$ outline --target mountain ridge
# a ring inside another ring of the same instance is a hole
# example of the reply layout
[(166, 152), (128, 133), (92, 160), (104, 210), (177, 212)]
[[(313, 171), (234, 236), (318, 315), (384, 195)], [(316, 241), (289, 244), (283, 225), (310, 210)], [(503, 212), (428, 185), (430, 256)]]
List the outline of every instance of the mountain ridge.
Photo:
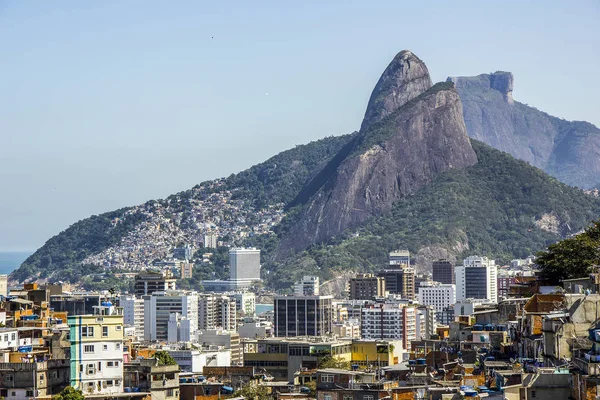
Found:
[[(468, 128), (459, 83), (439, 83), (432, 86), (426, 65), (411, 52), (404, 51), (397, 55), (383, 73), (371, 96), (360, 131), (339, 137), (329, 137), (282, 152), (264, 162), (231, 176), (201, 183), (193, 188), (162, 199), (84, 219), (51, 238), (11, 274), (11, 281), (46, 280), (90, 281), (86, 275), (101, 271), (128, 271), (168, 256), (173, 247), (188, 243), (201, 248), (202, 234), (214, 233), (227, 245), (259, 246), (263, 252), (264, 276), (269, 286), (282, 288), (289, 284), (296, 273), (314, 273), (328, 279), (338, 271), (352, 269), (369, 270), (385, 265), (386, 252), (404, 246), (416, 254), (417, 266), (424, 267), (438, 255), (457, 257), (475, 251), (504, 261), (542, 248), (584, 227), (600, 213), (600, 199), (559, 182), (535, 167), (467, 137)], [(486, 83), (495, 101), (479, 105), (490, 106), (499, 102), (512, 107), (521, 107), (512, 98), (512, 75), (499, 75)], [(319, 229), (340, 224), (317, 240), (305, 240), (298, 246), (289, 245), (303, 219)], [(328, 223), (321, 227), (319, 213), (314, 213), (315, 221), (307, 219), (307, 207), (312, 206), (316, 209), (327, 206), (331, 212)], [(200, 276), (224, 276), (224, 271), (217, 271), (200, 258), (193, 274)], [(582, 127), (568, 124), (561, 129), (563, 140), (575, 140)], [(341, 220), (353, 215), (344, 211), (355, 204), (362, 207), (355, 224)], [(336, 192), (341, 202), (328, 202)]]

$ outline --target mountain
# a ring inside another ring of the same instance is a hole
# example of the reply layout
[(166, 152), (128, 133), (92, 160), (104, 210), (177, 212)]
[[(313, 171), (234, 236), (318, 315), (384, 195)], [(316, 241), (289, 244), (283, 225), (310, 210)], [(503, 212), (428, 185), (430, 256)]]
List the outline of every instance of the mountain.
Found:
[(371, 96), (360, 131), (304, 188), (292, 203), (291, 207), (302, 205), (304, 209), (292, 229), (283, 236), (280, 246), (280, 256), (285, 256), (292, 250), (302, 250), (310, 245), (322, 242), (350, 228), (358, 227), (367, 219), (390, 211), (395, 202), (425, 186), (434, 176), (454, 168), (464, 168), (478, 163), (466, 133), (459, 96), (452, 84), (440, 83), (432, 86), (427, 67), (419, 58), (409, 51), (402, 51), (392, 61), (383, 73)]
[(497, 72), (492, 74), (485, 74), (473, 77), (451, 77), (447, 80), (453, 82), (461, 98), (465, 122), (469, 136), (514, 156), (544, 170), (549, 174), (570, 185), (585, 188), (597, 187), (600, 183), (600, 129), (587, 122), (577, 121), (568, 121), (554, 117), (527, 105), (514, 101), (512, 95), (514, 83), (513, 75), (509, 72)]
[(282, 152), (262, 163), (227, 178), (204, 182), (187, 191), (175, 194), (163, 200), (152, 200), (137, 206), (125, 208), (95, 216), (77, 222), (48, 240), (45, 244), (23, 262), (20, 267), (10, 275), (12, 281), (22, 282), (28, 279), (82, 281), (89, 273), (103, 271), (103, 267), (116, 267), (121, 270), (133, 269), (137, 265), (149, 265), (155, 260), (167, 256), (176, 245), (187, 243), (198, 246), (206, 232), (216, 233), (227, 244), (240, 243), (252, 233), (269, 237), (272, 228), (281, 220), (284, 206), (297, 195), (311, 171), (321, 166), (350, 139), (352, 134), (336, 137), (329, 137)]
[(344, 271), (375, 271), (387, 264), (387, 252), (399, 248), (410, 249), (415, 265), (422, 270), (429, 270), (432, 260), (440, 258), (460, 260), (469, 255), (484, 254), (494, 258), (502, 265), (515, 258), (523, 258), (542, 250), (552, 243), (581, 231), (600, 215), (600, 198), (564, 184), (539, 169), (476, 140), (470, 139), (479, 162), (471, 167), (449, 170), (434, 177), (430, 183), (414, 193), (397, 201), (389, 212), (369, 219), (356, 229), (349, 229), (323, 243), (312, 246), (280, 261), (270, 263), (269, 285), (277, 287), (287, 287), (303, 274), (316, 274), (327, 280), (342, 275)]
[[(226, 248), (216, 248), (213, 263), (203, 262), (201, 243), (205, 233), (217, 234), (223, 245), (254, 245), (261, 248), (265, 281), (270, 287), (286, 288), (300, 274), (315, 274), (329, 280), (344, 271), (369, 271), (385, 265), (387, 252), (401, 247), (411, 250), (419, 267), (426, 268), (431, 259), (442, 257), (459, 258), (469, 254), (484, 254), (504, 262), (542, 250), (549, 244), (583, 229), (600, 214), (600, 198), (564, 184), (535, 167), (467, 136), (460, 96), (452, 81), (432, 85), (426, 65), (409, 51), (398, 54), (384, 72), (371, 96), (360, 131), (339, 137), (330, 137), (285, 151), (239, 174), (202, 183), (189, 190), (161, 199), (91, 217), (78, 222), (50, 239), (10, 275), (13, 282), (59, 280), (78, 282), (89, 288), (119, 286), (125, 281), (114, 276), (115, 272), (132, 271), (169, 256), (175, 246), (190, 244), (198, 247), (194, 277), (227, 277)], [(489, 84), (506, 105), (510, 100), (508, 80), (499, 79)], [(181, 282), (183, 287), (195, 287), (197, 280)], [(95, 272), (105, 272), (99, 279)]]

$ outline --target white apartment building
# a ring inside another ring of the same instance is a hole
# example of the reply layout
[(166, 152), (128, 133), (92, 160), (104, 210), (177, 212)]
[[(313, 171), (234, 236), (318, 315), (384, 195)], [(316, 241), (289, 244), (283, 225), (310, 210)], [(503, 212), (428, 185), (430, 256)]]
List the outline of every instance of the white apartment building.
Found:
[(237, 312), (236, 300), (226, 295), (206, 294), (201, 294), (198, 298), (198, 330), (213, 330), (219, 328), (227, 330), (235, 331), (237, 323)]
[(435, 311), (437, 320), (440, 320), (443, 310), (449, 306), (455, 304), (456, 300), (456, 285), (452, 284), (442, 284), (438, 282), (426, 281), (421, 283), (418, 294), (418, 302), (423, 305), (432, 306)]
[(230, 282), (233, 286), (238, 288), (249, 287), (253, 282), (261, 280), (260, 274), (261, 270), (260, 259), (260, 250), (255, 248), (233, 248), (229, 250), (230, 262)]
[(236, 309), (241, 313), (246, 316), (254, 316), (256, 309), (256, 296), (254, 292), (244, 291), (246, 292), (241, 292), (227, 293), (226, 295), (235, 300), (236, 304)]
[(144, 339), (151, 341), (168, 341), (168, 328), (170, 315), (174, 313), (178, 313), (183, 317), (191, 322), (191, 330), (190, 335), (194, 336), (197, 330), (198, 324), (198, 296), (196, 292), (180, 291), (168, 291), (164, 292), (155, 292), (150, 296), (144, 296), (144, 315), (146, 323), (144, 329)]
[(296, 296), (319, 296), (319, 278), (315, 276), (304, 276), (300, 281), (295, 284), (294, 288), (294, 292)]
[(18, 328), (0, 328), (0, 350), (15, 350), (20, 346), (19, 339)]
[(71, 371), (70, 385), (76, 389), (81, 390), (85, 396), (92, 395), (111, 395), (123, 392), (123, 317), (121, 309), (113, 306), (111, 302), (102, 302), (101, 306), (95, 307), (95, 315), (68, 316), (68, 324), (70, 329)]
[[(371, 304), (364, 307), (361, 313), (361, 335), (363, 339), (379, 339), (402, 340), (404, 348), (413, 340), (421, 339), (417, 335), (417, 331), (426, 331), (425, 320), (418, 321), (417, 315), (418, 311), (416, 307), (412, 306), (405, 306), (397, 304), (384, 304)], [(417, 329), (417, 323), (424, 325)]]
[(497, 268), (494, 260), (487, 258), (489, 257), (471, 256), (463, 260), (463, 266), (455, 266), (456, 296), (456, 300), (462, 300), (467, 298), (480, 299), (486, 299), (496, 303), (498, 299), (497, 280)]
[(358, 339), (361, 337), (360, 330), (360, 321), (357, 319), (350, 319), (340, 322), (334, 323), (332, 327), (333, 334), (339, 338), (349, 338)]
[(192, 321), (183, 316), (178, 313), (172, 313), (169, 315), (168, 326), (168, 337), (167, 341), (170, 343), (187, 342), (192, 342), (195, 338), (192, 337), (192, 332), (196, 332), (195, 327), (192, 327)]
[(141, 298), (133, 296), (129, 296), (120, 299), (119, 304), (123, 309), (124, 324), (128, 326), (134, 327), (135, 331), (135, 336), (140, 339), (144, 339), (144, 300)]

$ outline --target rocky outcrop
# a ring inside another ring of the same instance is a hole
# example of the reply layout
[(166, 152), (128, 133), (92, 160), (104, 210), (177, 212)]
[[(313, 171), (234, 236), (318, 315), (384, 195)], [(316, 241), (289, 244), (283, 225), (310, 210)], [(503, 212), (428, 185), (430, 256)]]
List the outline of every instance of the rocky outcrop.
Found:
[(473, 77), (451, 77), (447, 80), (453, 82), (461, 97), (465, 122), (469, 136), (502, 150), (539, 168), (568, 184), (585, 188), (590, 188), (600, 183), (600, 129), (589, 123), (576, 121), (572, 122), (559, 119), (526, 105), (513, 100), (512, 95), (514, 80), (511, 72), (497, 72), (492, 74), (485, 74)]
[(371, 95), (361, 128), (362, 131), (374, 123), (379, 121), (393, 112), (406, 103), (419, 95), (429, 89), (432, 85), (431, 79), (427, 67), (418, 57), (408, 50), (404, 50), (396, 55), (381, 76)]
[(477, 163), (477, 158), (468, 138), (463, 119), (460, 98), (452, 84), (441, 83), (427, 89), (429, 78), (426, 68), (418, 58), (409, 52), (401, 52), (384, 72), (371, 97), (361, 130), (354, 140), (338, 153), (313, 180), (309, 182), (293, 204), (303, 204), (304, 208), (298, 221), (283, 239), (280, 248), (300, 250), (312, 244), (322, 242), (344, 231), (358, 226), (370, 217), (389, 212), (396, 201), (420, 189), (436, 175), (452, 169), (470, 166)]

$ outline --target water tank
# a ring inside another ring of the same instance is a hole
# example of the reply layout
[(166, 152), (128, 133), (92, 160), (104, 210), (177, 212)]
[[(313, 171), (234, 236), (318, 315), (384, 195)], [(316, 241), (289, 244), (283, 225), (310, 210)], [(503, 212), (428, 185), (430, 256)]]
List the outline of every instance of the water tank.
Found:
[(111, 307), (112, 305), (113, 304), (109, 301), (104, 301), (106, 302), (101, 302), (101, 306), (106, 307)]
[(416, 360), (416, 364), (419, 365), (425, 365), (426, 363), (426, 359), (422, 358), (420, 358)]

